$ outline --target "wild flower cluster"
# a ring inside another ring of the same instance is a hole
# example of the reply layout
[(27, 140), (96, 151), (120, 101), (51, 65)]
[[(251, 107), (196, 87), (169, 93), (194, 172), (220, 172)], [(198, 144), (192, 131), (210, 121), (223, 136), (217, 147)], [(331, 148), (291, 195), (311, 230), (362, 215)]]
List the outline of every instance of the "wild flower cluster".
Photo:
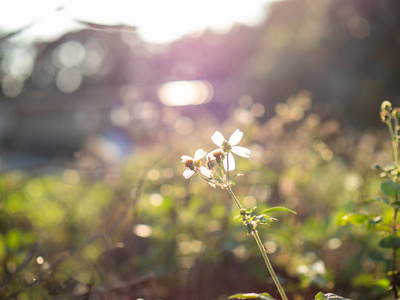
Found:
[[(208, 153), (202, 149), (198, 149), (195, 153), (193, 158), (184, 154), (181, 158), (186, 168), (182, 175), (187, 179), (196, 174), (208, 182), (211, 186), (226, 189), (240, 210), (240, 214), (233, 218), (243, 223), (246, 228), (249, 235), (253, 236), (255, 240), (269, 272), (283, 300), (288, 300), (284, 290), (269, 260), (266, 248), (261, 240), (257, 229), (259, 225), (268, 225), (273, 221), (278, 221), (268, 214), (280, 211), (297, 213), (285, 207), (274, 207), (265, 209), (260, 215), (255, 214), (256, 207), (248, 210), (242, 206), (232, 190), (233, 181), (229, 177), (229, 172), (235, 170), (235, 159), (233, 154), (243, 157), (249, 157), (251, 153), (249, 149), (237, 145), (241, 140), (244, 133), (237, 129), (227, 141), (218, 130), (211, 137), (212, 140), (219, 148)], [(244, 299), (255, 298), (259, 299), (276, 300), (267, 293), (258, 294), (254, 293), (247, 293), (245, 294), (236, 294), (229, 297), (229, 299)], [(346, 299), (333, 294), (328, 294), (318, 293), (315, 298), (316, 300), (335, 299)]]
[[(248, 158), (251, 153), (249, 149), (237, 145), (241, 140), (243, 136), (243, 132), (238, 129), (230, 136), (229, 140), (226, 140), (222, 134), (217, 130), (211, 137), (212, 141), (218, 146), (218, 148), (208, 153), (202, 149), (198, 149), (195, 153), (193, 158), (187, 155), (183, 155), (181, 158), (186, 168), (182, 175), (187, 179), (190, 178), (194, 173), (200, 176), (212, 186), (214, 187), (218, 186), (222, 188), (226, 188), (228, 184), (232, 184), (229, 180), (229, 171), (233, 171), (235, 168), (235, 160), (232, 154), (233, 153), (239, 156)], [(220, 169), (220, 173), (215, 169), (217, 165)], [(205, 157), (205, 161), (201, 160)]]
[[(249, 157), (251, 153), (249, 149), (237, 145), (241, 140), (244, 134), (238, 128), (230, 137), (227, 141), (220, 132), (216, 131), (211, 137), (212, 140), (219, 148), (208, 153), (202, 149), (198, 149), (195, 153), (193, 158), (184, 154), (181, 158), (186, 168), (182, 175), (188, 180), (193, 174), (197, 174), (215, 188), (219, 187), (227, 190), (238, 207), (240, 211), (240, 215), (236, 216), (235, 219), (242, 222), (247, 229), (248, 234), (253, 236), (258, 246), (267, 268), (270, 273), (277, 288), (283, 299), (287, 300), (285, 293), (276, 275), (268, 258), (266, 250), (259, 236), (257, 229), (258, 225), (265, 225), (277, 219), (270, 217), (267, 213), (274, 211), (292, 211), (282, 207), (278, 207), (266, 209), (261, 215), (254, 215), (255, 208), (248, 210), (242, 206), (233, 191), (231, 187), (233, 183), (229, 177), (229, 172), (235, 170), (235, 160), (232, 153), (242, 157)], [(239, 295), (233, 295), (230, 299), (235, 298), (248, 297), (248, 295), (241, 294)], [(268, 297), (263, 299), (274, 299), (267, 293), (261, 297)], [(206, 157), (204, 162), (201, 160)]]

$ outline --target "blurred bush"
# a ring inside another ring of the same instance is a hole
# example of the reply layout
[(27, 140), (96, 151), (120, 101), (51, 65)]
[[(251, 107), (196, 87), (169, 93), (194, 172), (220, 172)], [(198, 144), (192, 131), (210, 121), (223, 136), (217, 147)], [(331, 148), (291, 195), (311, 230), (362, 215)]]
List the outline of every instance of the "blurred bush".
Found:
[[(237, 159), (237, 171), (246, 175), (236, 179), (235, 192), (248, 207), (257, 206), (257, 210), (274, 205), (284, 205), (298, 212), (297, 216), (277, 216), (279, 221), (260, 232), (280, 277), (293, 298), (305, 299), (320, 289), (332, 290), (353, 299), (383, 299), (384, 291), (377, 280), (385, 277), (386, 254), (377, 252), (378, 234), (364, 231), (355, 226), (340, 224), (339, 219), (346, 213), (363, 209), (359, 206), (367, 196), (379, 194), (379, 180), (371, 166), (374, 162), (387, 160), (386, 143), (380, 140), (383, 135), (376, 131), (362, 133), (344, 132), (336, 121), (324, 121), (313, 112), (310, 93), (303, 91), (276, 106), (276, 115), (264, 124), (254, 119), (245, 126), (233, 115), (225, 123), (195, 124), (191, 135), (181, 135), (166, 127), (160, 129), (158, 143), (136, 148), (135, 152), (120, 160), (106, 161), (89, 147), (80, 152), (75, 162), (61, 172), (51, 175), (31, 176), (28, 172), (12, 171), (1, 175), (1, 226), (0, 253), (2, 286), (1, 293), (4, 298), (70, 298), (86, 295), (100, 295), (116, 299), (142, 297), (149, 299), (221, 299), (238, 291), (275, 292), (255, 245), (248, 238), (240, 223), (232, 220), (238, 211), (226, 194), (207, 185), (199, 179), (185, 180), (181, 174), (184, 169), (180, 161), (181, 154), (191, 154), (198, 148), (214, 150), (210, 137), (213, 131), (218, 130), (228, 134), (238, 127), (244, 130), (244, 143), (253, 151), (250, 160)], [(251, 115), (251, 107), (244, 105), (238, 109)]]

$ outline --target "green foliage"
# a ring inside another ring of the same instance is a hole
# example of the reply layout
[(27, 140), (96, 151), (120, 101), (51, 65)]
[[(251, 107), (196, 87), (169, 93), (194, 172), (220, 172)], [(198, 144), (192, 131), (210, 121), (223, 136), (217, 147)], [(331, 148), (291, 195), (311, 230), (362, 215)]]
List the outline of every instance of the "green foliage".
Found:
[(330, 293), (324, 294), (321, 292), (320, 292), (315, 296), (315, 300), (325, 300), (334, 299), (351, 300), (347, 298), (344, 298), (340, 296)]
[[(23, 299), (68, 298), (70, 291), (98, 291), (129, 283), (134, 278), (144, 280), (136, 285), (133, 297), (141, 298), (151, 284), (155, 284), (153, 299), (175, 299), (185, 294), (189, 300), (198, 298), (211, 299), (232, 294), (232, 286), (241, 290), (274, 290), (259, 254), (259, 249), (246, 234), (258, 231), (289, 299), (306, 297), (321, 290), (331, 290), (338, 294), (366, 300), (385, 299), (389, 285), (385, 275), (390, 269), (390, 249), (377, 247), (388, 236), (393, 236), (390, 222), (398, 205), (392, 198), (393, 190), (392, 183), (380, 191), (381, 180), (370, 167), (373, 162), (388, 159), (381, 152), (391, 145), (379, 140), (385, 136), (374, 131), (357, 135), (340, 129), (337, 123), (324, 121), (309, 109), (309, 94), (301, 92), (279, 107), (279, 113), (264, 124), (255, 121), (247, 125), (243, 141), (253, 151), (250, 160), (237, 159), (237, 167), (244, 176), (230, 178), (237, 183), (231, 188), (244, 207), (241, 214), (225, 190), (215, 189), (197, 178), (186, 180), (182, 175), (184, 169), (176, 154), (194, 152), (192, 145), (214, 147), (209, 140), (214, 129), (195, 125), (192, 134), (183, 137), (173, 131), (160, 131), (160, 140), (153, 145), (138, 146), (136, 151), (119, 163), (108, 165), (84, 151), (75, 164), (83, 168), (67, 169), (51, 175), (35, 175), (20, 171), (0, 174), (0, 277), (5, 288), (0, 293), (0, 298), (7, 298), (13, 293)], [(291, 112), (303, 112), (302, 117), (293, 118)], [(160, 152), (160, 148), (173, 150), (172, 154)], [(395, 247), (397, 238), (392, 239), (387, 245)], [(235, 128), (236, 124), (228, 123), (224, 127)], [(298, 212), (280, 217), (282, 212)], [(389, 175), (393, 177), (393, 169), (387, 168)], [(263, 229), (257, 225), (274, 225)], [(96, 161), (91, 169), (87, 162)], [(247, 230), (242, 224), (246, 219)]]
[[(393, 108), (389, 101), (384, 101), (381, 106), (381, 110), (380, 114), (382, 122), (387, 125), (389, 132), (392, 149), (393, 158), (393, 163), (386, 167), (382, 167), (376, 163), (375, 167), (380, 173), (380, 177), (385, 178), (380, 184), (380, 191), (386, 197), (373, 197), (365, 201), (365, 208), (369, 209), (370, 213), (350, 213), (343, 216), (340, 222), (342, 226), (348, 223), (356, 225), (361, 225), (366, 224), (366, 229), (382, 232), (383, 236), (376, 244), (384, 251), (391, 248), (391, 259), (383, 259), (386, 264), (387, 275), (391, 277), (392, 286), (390, 287), (390, 291), (396, 299), (399, 296), (400, 284), (398, 280), (397, 251), (400, 247), (400, 239), (398, 231), (399, 226), (398, 219), (398, 215), (400, 206), (399, 195), (399, 155), (400, 151), (399, 142), (399, 126), (400, 108)], [(378, 290), (383, 290), (383, 285), (389, 290), (389, 281), (384, 278), (377, 279), (367, 274), (358, 274), (353, 281), (354, 285), (368, 285), (372, 287), (371, 294), (375, 293)], [(371, 207), (367, 206), (374, 203), (381, 204), (381, 208)], [(370, 216), (373, 212), (373, 217)]]
[(397, 185), (391, 180), (386, 180), (381, 183), (381, 191), (386, 195), (390, 197), (395, 197), (397, 193)]
[(272, 208), (268, 208), (262, 211), (264, 212), (261, 213), (265, 214), (278, 211), (289, 212), (294, 214), (298, 214), (296, 212), (290, 209), (283, 207), (270, 207)]
[(379, 242), (379, 246), (383, 248), (396, 248), (400, 247), (400, 238), (396, 235), (390, 235), (384, 238)]
[(277, 299), (273, 298), (267, 293), (258, 294), (254, 293), (247, 293), (243, 294), (236, 294), (229, 297), (228, 299), (251, 299), (268, 300), (275, 300)]
[(369, 218), (368, 216), (363, 214), (357, 213), (352, 213), (348, 214), (345, 214), (347, 215), (343, 216), (340, 222), (341, 225), (346, 225), (344, 224), (350, 223), (356, 225), (360, 225), (365, 223)]

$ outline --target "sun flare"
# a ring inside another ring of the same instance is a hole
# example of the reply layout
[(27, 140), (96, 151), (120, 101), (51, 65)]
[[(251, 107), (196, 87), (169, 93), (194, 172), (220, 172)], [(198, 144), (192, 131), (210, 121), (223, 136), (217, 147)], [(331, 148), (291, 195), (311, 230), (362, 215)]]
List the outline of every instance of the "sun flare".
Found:
[(162, 103), (169, 106), (174, 106), (197, 105), (206, 103), (210, 101), (213, 95), (213, 90), (212, 86), (209, 82), (202, 80), (194, 80), (190, 81), (178, 81), (168, 82), (162, 85), (159, 91), (159, 96)]

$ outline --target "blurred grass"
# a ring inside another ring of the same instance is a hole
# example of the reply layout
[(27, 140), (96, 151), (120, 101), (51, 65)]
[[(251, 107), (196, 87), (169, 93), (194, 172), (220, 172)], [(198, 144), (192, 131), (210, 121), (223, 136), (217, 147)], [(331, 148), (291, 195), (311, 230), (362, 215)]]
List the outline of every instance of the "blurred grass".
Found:
[[(211, 121), (207, 123), (195, 122), (191, 135), (178, 134), (166, 126), (161, 126), (153, 142), (138, 147), (120, 161), (108, 162), (86, 148), (82, 150), (78, 158), (61, 172), (50, 175), (33, 176), (23, 171), (13, 171), (1, 174), (0, 263), (1, 297), (24, 299), (68, 299), (93, 293), (93, 297), (120, 299), (141, 297), (147, 299), (221, 299), (238, 292), (267, 292), (277, 297), (275, 290), (256, 247), (240, 223), (232, 220), (238, 211), (225, 191), (214, 189), (199, 178), (183, 179), (180, 155), (192, 155), (197, 148), (214, 150), (210, 135), (217, 129), (227, 136), (237, 127), (244, 131), (243, 144), (253, 151), (250, 159), (237, 159), (237, 172), (246, 176), (236, 178), (235, 193), (248, 207), (257, 206), (257, 212), (272, 205), (281, 205), (297, 211), (297, 216), (277, 215), (279, 221), (259, 232), (271, 255), (271, 260), (292, 299), (308, 299), (320, 290), (330, 291), (354, 299), (384, 299), (384, 287), (376, 280), (384, 278), (389, 253), (378, 251), (379, 234), (356, 226), (338, 224), (345, 213), (366, 211), (364, 199), (379, 194), (379, 178), (371, 167), (373, 163), (387, 161), (385, 135), (378, 129), (362, 133), (344, 132), (336, 121), (323, 121), (313, 112), (309, 93), (301, 92), (284, 103), (277, 104), (275, 116), (263, 124), (254, 119), (245, 126), (232, 116), (223, 124)], [(384, 213), (380, 205), (372, 203), (375, 213)]]

